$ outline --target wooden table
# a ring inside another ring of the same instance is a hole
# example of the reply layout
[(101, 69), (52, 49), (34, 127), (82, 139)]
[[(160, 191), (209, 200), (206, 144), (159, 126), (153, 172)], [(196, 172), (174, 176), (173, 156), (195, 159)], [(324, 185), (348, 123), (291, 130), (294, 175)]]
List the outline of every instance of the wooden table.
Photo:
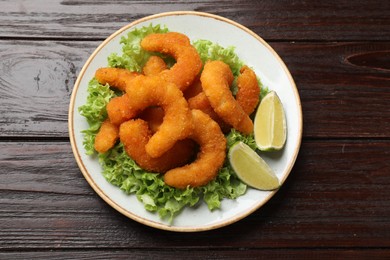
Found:
[[(336, 259), (365, 258), (376, 259), (390, 257), (390, 2), (386, 0), (362, 1), (276, 1), (272, 0), (256, 1), (229, 0), (215, 1), (61, 1), (57, 0), (25, 1), (0, 1), (0, 246), (0, 259), (28, 259), (63, 258), (82, 259), (143, 258), (147, 259), (166, 258), (238, 258), (291, 258)], [(282, 57), (296, 82), (302, 102), (304, 121), (302, 146), (295, 165), (288, 179), (280, 190), (267, 204), (245, 219), (224, 228), (198, 233), (177, 233), (150, 228), (125, 217), (106, 204), (88, 185), (75, 162), (70, 145), (67, 125), (69, 100), (75, 80), (83, 64), (95, 48), (114, 31), (139, 18), (155, 13), (176, 10), (192, 10), (214, 13), (241, 23), (263, 37)]]

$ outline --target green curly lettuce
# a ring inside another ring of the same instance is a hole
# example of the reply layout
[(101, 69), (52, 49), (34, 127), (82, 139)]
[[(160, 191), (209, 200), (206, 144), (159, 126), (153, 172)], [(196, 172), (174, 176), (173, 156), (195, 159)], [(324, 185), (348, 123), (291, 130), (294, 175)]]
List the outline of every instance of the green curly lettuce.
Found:
[[(121, 142), (105, 153), (98, 155), (99, 161), (103, 169), (102, 173), (106, 180), (128, 194), (134, 194), (139, 201), (143, 203), (146, 210), (158, 213), (162, 219), (167, 219), (171, 222), (178, 213), (185, 207), (192, 207), (204, 201), (211, 211), (220, 208), (222, 199), (234, 199), (246, 193), (247, 186), (238, 179), (227, 159), (216, 178), (203, 187), (189, 188), (182, 190), (173, 188), (165, 184), (161, 175), (143, 170), (125, 152)], [(96, 79), (92, 79), (88, 86), (88, 95), (86, 103), (78, 109), (80, 114), (84, 116), (89, 124), (89, 128), (83, 131), (84, 137), (84, 145), (86, 153), (90, 155), (96, 153), (93, 146), (95, 137), (102, 123), (107, 117), (106, 106), (110, 99), (118, 95), (107, 86), (99, 84)], [(147, 60), (152, 54), (141, 49), (140, 42), (145, 36), (151, 33), (164, 33), (168, 31), (165, 27), (149, 25), (129, 32), (126, 37), (121, 38), (122, 49), (123, 53), (119, 55), (115, 53), (108, 56), (108, 67), (126, 68), (133, 71), (140, 71)], [(201, 57), (202, 61), (211, 60), (222, 60), (230, 66), (234, 75), (238, 76), (243, 63), (235, 53), (233, 47), (223, 47), (206, 40), (199, 40), (193, 43)], [(238, 141), (242, 141), (256, 150), (253, 135), (243, 135), (233, 129), (227, 136), (227, 150)], [(169, 62), (169, 58), (163, 58)]]
[(89, 83), (87, 91), (88, 93), (86, 103), (78, 108), (80, 114), (85, 117), (89, 125), (88, 129), (81, 131), (84, 135), (83, 145), (86, 151), (86, 154), (91, 155), (95, 152), (93, 144), (94, 144), (95, 137), (102, 123), (107, 117), (106, 105), (107, 105), (110, 99), (116, 96), (116, 93), (110, 89), (109, 85), (103, 85), (99, 83), (96, 79), (92, 79)]
[(143, 38), (147, 35), (153, 33), (164, 33), (168, 32), (168, 28), (157, 25), (153, 26), (151, 23), (149, 26), (145, 26), (141, 28), (137, 28), (127, 34), (127, 37), (123, 36), (121, 37), (120, 44), (122, 44), (122, 55), (120, 56), (116, 53), (111, 54), (108, 58), (109, 67), (125, 68), (132, 71), (136, 71), (141, 72), (143, 65), (147, 62), (148, 58), (153, 54), (146, 51), (141, 48), (140, 43)]
[(193, 45), (197, 50), (203, 63), (209, 60), (220, 60), (229, 65), (232, 71), (234, 76), (238, 76), (241, 68), (244, 64), (235, 53), (235, 46), (230, 46), (225, 48), (216, 43), (214, 43), (208, 40), (201, 40), (194, 41)]

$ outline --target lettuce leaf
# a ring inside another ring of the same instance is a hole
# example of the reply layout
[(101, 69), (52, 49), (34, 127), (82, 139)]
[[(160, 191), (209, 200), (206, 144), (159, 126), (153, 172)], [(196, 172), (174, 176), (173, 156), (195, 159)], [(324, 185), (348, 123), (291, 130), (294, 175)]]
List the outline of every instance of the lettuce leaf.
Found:
[(234, 52), (235, 48), (234, 46), (229, 46), (225, 48), (216, 43), (214, 43), (208, 40), (203, 40), (201, 39), (194, 42), (193, 45), (197, 50), (200, 56), (203, 63), (209, 60), (220, 60), (229, 65), (232, 71), (234, 76), (238, 76), (241, 68), (244, 64)]
[(88, 129), (81, 131), (84, 135), (83, 145), (86, 151), (86, 154), (91, 155), (95, 152), (93, 144), (94, 144), (95, 137), (102, 123), (107, 117), (106, 105), (107, 105), (110, 99), (116, 96), (115, 92), (110, 89), (108, 85), (101, 85), (96, 79), (92, 79), (89, 83), (87, 91), (88, 93), (86, 103), (78, 108), (79, 113), (86, 118), (89, 125)]
[(132, 71), (136, 71), (141, 72), (143, 66), (152, 54), (142, 49), (140, 45), (141, 40), (147, 35), (153, 33), (164, 33), (168, 32), (168, 28), (157, 25), (153, 26), (151, 23), (149, 26), (145, 26), (139, 29), (137, 28), (127, 34), (127, 37), (123, 36), (120, 41), (122, 45), (122, 52), (123, 52), (121, 56), (115, 53), (111, 54), (108, 58), (109, 67), (113, 67), (124, 68), (128, 69)]
[(242, 142), (248, 145), (251, 149), (256, 150), (257, 148), (257, 146), (255, 142), (253, 134), (248, 135), (244, 135), (234, 129), (231, 129), (231, 130), (226, 137), (227, 139), (227, 145), (229, 148), (235, 144), (237, 142)]
[[(102, 173), (107, 181), (117, 186), (127, 194), (134, 194), (139, 201), (143, 203), (146, 210), (159, 213), (160, 217), (172, 222), (175, 216), (185, 207), (193, 207), (204, 201), (211, 211), (220, 208), (222, 199), (234, 199), (246, 193), (247, 186), (239, 180), (227, 159), (215, 179), (203, 187), (189, 188), (181, 190), (170, 187), (165, 184), (161, 175), (143, 170), (125, 152), (123, 144), (119, 142), (111, 149), (105, 153), (98, 155), (99, 161), (103, 169)], [(83, 131), (84, 137), (84, 146), (87, 154), (91, 155), (96, 153), (93, 146), (95, 137), (102, 123), (107, 117), (106, 106), (110, 99), (118, 95), (107, 86), (99, 84), (96, 79), (92, 79), (88, 86), (88, 96), (85, 104), (79, 108), (80, 114), (84, 116), (89, 124), (89, 128)], [(140, 41), (147, 35), (151, 33), (164, 33), (169, 30), (165, 27), (149, 25), (132, 31), (125, 36), (121, 38), (122, 52), (121, 56), (113, 52), (108, 58), (108, 66), (113, 67), (126, 68), (133, 71), (140, 71), (147, 60), (153, 54), (140, 49)], [(230, 66), (235, 76), (239, 75), (240, 68), (244, 64), (234, 52), (234, 47), (224, 47), (206, 40), (199, 40), (193, 43), (201, 57), (202, 61), (213, 60), (222, 60)], [(253, 135), (243, 135), (233, 129), (227, 136), (227, 151), (236, 141), (242, 141), (256, 150)], [(171, 58), (163, 57), (169, 63)]]

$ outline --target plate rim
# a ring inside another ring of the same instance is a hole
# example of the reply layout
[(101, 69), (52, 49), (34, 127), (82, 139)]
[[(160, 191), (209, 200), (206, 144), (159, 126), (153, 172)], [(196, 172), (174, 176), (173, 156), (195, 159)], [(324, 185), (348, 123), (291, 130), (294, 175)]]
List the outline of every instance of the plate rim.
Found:
[(118, 35), (130, 28), (135, 26), (140, 23), (157, 18), (168, 16), (189, 15), (200, 16), (215, 19), (229, 24), (239, 28), (249, 34), (266, 47), (277, 60), (287, 77), (292, 87), (296, 104), (299, 112), (298, 119), (298, 141), (290, 161), (280, 182), (283, 184), (289, 175), (296, 161), (300, 148), (302, 140), (303, 119), (302, 118), (302, 107), (298, 90), (291, 74), (284, 62), (272, 47), (256, 33), (244, 26), (234, 21), (224, 17), (210, 13), (194, 11), (173, 11), (169, 12), (164, 12), (143, 17), (132, 22), (122, 27), (113, 33), (102, 42), (93, 52), (84, 64), (75, 82), (70, 100), (68, 115), (68, 127), (69, 137), (73, 154), (78, 165), (84, 177), (95, 192), (108, 204), (120, 213), (144, 225), (163, 230), (179, 232), (194, 232), (205, 231), (220, 228), (234, 223), (248, 216), (266, 204), (280, 189), (275, 190), (269, 193), (262, 202), (250, 209), (240, 214), (238, 214), (225, 221), (196, 227), (192, 226), (182, 227), (160, 223), (142, 217), (127, 211), (119, 205), (104, 193), (91, 177), (82, 160), (79, 149), (76, 144), (76, 138), (74, 132), (74, 114), (76, 95), (79, 89), (81, 81), (87, 69), (100, 50), (114, 38)]

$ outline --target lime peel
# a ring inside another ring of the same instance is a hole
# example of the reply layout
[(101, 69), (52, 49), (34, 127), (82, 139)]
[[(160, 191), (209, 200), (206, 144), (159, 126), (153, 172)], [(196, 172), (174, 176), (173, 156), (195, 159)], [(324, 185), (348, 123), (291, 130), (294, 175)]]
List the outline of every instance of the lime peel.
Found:
[(261, 190), (274, 190), (280, 187), (280, 182), (276, 175), (270, 166), (253, 150), (249, 146), (242, 142), (238, 142), (229, 149), (228, 156), (230, 163), (238, 178), (249, 186)]

